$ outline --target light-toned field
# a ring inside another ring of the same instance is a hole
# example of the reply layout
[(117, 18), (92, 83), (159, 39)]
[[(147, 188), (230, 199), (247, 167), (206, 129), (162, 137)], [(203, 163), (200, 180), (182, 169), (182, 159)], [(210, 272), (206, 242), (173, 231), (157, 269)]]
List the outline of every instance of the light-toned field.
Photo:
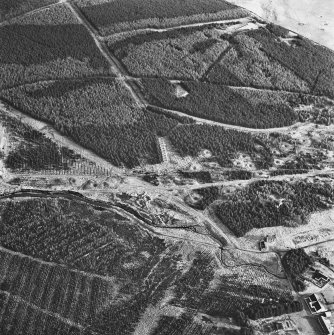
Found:
[(297, 1), (287, 0), (229, 0), (230, 2), (252, 11), (265, 19), (281, 25), (287, 28), (297, 32), (311, 39), (332, 49), (334, 49), (334, 23), (333, 19), (334, 13), (334, 9), (333, 0), (301, 0)]

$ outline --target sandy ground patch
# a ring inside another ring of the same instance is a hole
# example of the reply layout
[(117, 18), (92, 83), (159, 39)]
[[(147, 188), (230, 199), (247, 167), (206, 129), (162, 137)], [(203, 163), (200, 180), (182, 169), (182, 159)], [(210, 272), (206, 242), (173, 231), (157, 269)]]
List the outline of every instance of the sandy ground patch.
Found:
[(277, 250), (286, 250), (292, 248), (298, 248), (316, 245), (329, 240), (334, 240), (334, 209), (332, 209), (314, 213), (310, 215), (309, 220), (307, 224), (294, 227), (284, 227), (280, 226), (276, 227), (270, 227), (259, 229), (253, 229), (247, 233), (244, 237), (239, 238), (237, 243), (244, 248), (258, 249), (258, 243), (260, 239), (267, 235), (271, 236), (275, 235), (275, 241), (271, 244), (270, 249)]
[(252, 11), (263, 18), (267, 20), (281, 25), (332, 49), (334, 49), (334, 23), (333, 19), (334, 15), (334, 9), (333, 0), (301, 0), (297, 1), (285, 0), (230, 0), (228, 1)]

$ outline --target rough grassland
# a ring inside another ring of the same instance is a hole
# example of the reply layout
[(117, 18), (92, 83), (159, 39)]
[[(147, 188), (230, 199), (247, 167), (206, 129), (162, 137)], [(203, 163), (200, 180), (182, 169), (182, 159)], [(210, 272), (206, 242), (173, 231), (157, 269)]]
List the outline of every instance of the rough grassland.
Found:
[(163, 0), (146, 0), (138, 2), (137, 0), (115, 0), (95, 5), (87, 5), (83, 0), (76, 0), (76, 2), (90, 22), (99, 30), (101, 34), (105, 35), (117, 32), (150, 27), (161, 28), (168, 27), (176, 25), (193, 23), (213, 20), (237, 18), (247, 16), (247, 12), (227, 2), (220, 0), (171, 0), (167, 1)]
[(108, 64), (101, 54), (85, 27), (74, 20), (70, 10), (65, 6), (57, 6), (46, 11), (48, 14), (44, 16), (39, 13), (34, 14), (24, 18), (15, 20), (15, 23), (0, 27), (0, 75), (1, 79), (0, 88), (3, 88), (24, 83), (47, 79), (64, 78), (83, 76), (90, 76), (96, 74), (104, 74), (109, 73)]

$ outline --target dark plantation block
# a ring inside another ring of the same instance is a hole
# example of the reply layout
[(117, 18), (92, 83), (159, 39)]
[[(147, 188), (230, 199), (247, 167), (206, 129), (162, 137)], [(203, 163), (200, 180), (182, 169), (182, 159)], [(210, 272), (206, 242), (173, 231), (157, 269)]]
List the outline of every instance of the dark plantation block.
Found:
[[(143, 162), (153, 164), (160, 162), (159, 149), (157, 143), (157, 136), (165, 136), (171, 129), (177, 125), (177, 121), (149, 111), (138, 108), (132, 97), (120, 82), (113, 80), (92, 79), (84, 88), (80, 82), (75, 84), (64, 81), (62, 85), (53, 83), (42, 88), (34, 87), (27, 89), (10, 90), (0, 95), (8, 99), (14, 105), (36, 118), (50, 123), (58, 130), (86, 148), (92, 150), (99, 155), (117, 166), (135, 167)], [(45, 109), (45, 104), (53, 104), (53, 109)]]
[(75, 1), (80, 7), (83, 13), (92, 24), (104, 35), (110, 33), (148, 27), (167, 27), (179, 24), (186, 24), (205, 21), (235, 18), (246, 16), (246, 12), (228, 2), (216, 0), (186, 0), (182, 1), (176, 0), (171, 0), (167, 2), (163, 0), (147, 0), (140, 2), (133, 0), (125, 0), (127, 1), (118, 0), (96, 5), (90, 6), (81, 5), (81, 0)]
[(14, 0), (16, 1), (10, 0), (2, 0), (0, 3), (0, 21), (6, 20), (16, 16), (21, 15), (28, 12), (39, 8), (45, 6), (55, 3), (56, 3), (57, 0)]
[(10, 333), (14, 327), (14, 323), (17, 321), (14, 318), (15, 312), (19, 305), (19, 303), (17, 299), (11, 295), (10, 295), (0, 321), (0, 333), (3, 334), (10, 334)]
[(172, 83), (166, 79), (158, 78), (156, 79), (142, 79), (143, 89), (143, 93), (149, 102), (165, 108), (182, 112), (189, 115), (213, 121), (250, 128), (265, 128), (282, 127), (290, 125), (297, 121), (297, 116), (291, 107), (286, 104), (270, 104), (270, 102), (265, 102), (254, 106), (251, 102), (236, 91), (229, 87), (221, 85), (195, 81), (186, 81), (181, 83), (189, 94), (181, 99), (176, 97)]

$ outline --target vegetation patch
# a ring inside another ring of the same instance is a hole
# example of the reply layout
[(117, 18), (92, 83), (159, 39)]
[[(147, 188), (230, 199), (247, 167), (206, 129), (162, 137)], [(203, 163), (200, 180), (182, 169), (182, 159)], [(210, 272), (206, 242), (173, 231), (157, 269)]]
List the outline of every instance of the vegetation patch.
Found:
[(162, 107), (179, 111), (189, 115), (199, 117), (218, 122), (252, 128), (270, 128), (287, 126), (292, 124), (297, 121), (297, 114), (286, 104), (272, 104), (268, 102), (257, 103), (255, 107), (245, 98), (235, 90), (225, 86), (208, 83), (193, 81), (186, 81), (181, 83), (189, 94), (185, 97), (179, 98), (175, 95), (175, 89), (172, 83), (166, 79), (158, 78), (156, 79), (142, 79), (142, 88), (146, 97), (152, 104), (156, 104)]
[(18, 146), (10, 151), (5, 158), (5, 164), (6, 168), (24, 170), (66, 169), (68, 169), (71, 164), (80, 157), (70, 150), (64, 147), (60, 147), (42, 134), (29, 126), (24, 124), (16, 119), (2, 115), (0, 118), (2, 124), (13, 139), (18, 138), (20, 142)]
[(17, 108), (40, 120), (48, 122), (58, 130), (85, 147), (92, 150), (115, 165), (120, 166), (134, 167), (143, 163), (148, 163), (152, 164), (160, 162), (159, 147), (157, 141), (157, 136), (165, 136), (171, 129), (177, 125), (177, 121), (137, 107), (130, 94), (120, 82), (112, 80), (92, 80), (84, 83), (63, 81), (50, 83), (45, 85), (31, 85), (5, 91), (1, 95)]
[[(287, 301), (291, 299), (283, 283), (269, 275), (266, 271), (250, 266), (232, 269), (217, 267), (217, 259), (211, 253), (198, 248), (189, 254), (182, 255), (182, 243), (175, 243), (168, 245), (162, 240), (141, 229), (140, 225), (117, 214), (111, 209), (102, 212), (94, 210), (94, 206), (86, 203), (84, 198), (80, 201), (59, 197), (50, 199), (44, 198), (37, 198), (20, 201), (3, 201), (0, 205), (1, 222), (0, 227), (0, 280), (0, 309), (6, 317), (5, 326), (11, 325), (11, 321), (14, 316), (17, 324), (27, 322), (33, 315), (26, 308), (32, 304), (38, 307), (33, 317), (43, 320), (34, 324), (34, 330), (56, 327), (62, 330), (62, 320), (44, 319), (39, 313), (44, 310), (58, 314), (63, 318), (83, 326), (87, 334), (102, 334), (111, 333), (129, 335), (133, 333), (146, 309), (164, 302), (168, 310), (167, 304), (189, 311), (197, 311), (213, 317), (235, 317), (237, 309), (245, 309), (260, 301)], [(152, 334), (156, 334), (182, 331), (185, 334), (213, 334), (215, 327), (194, 317), (193, 313), (187, 312), (176, 317), (167, 317), (162, 314)], [(17, 310), (13, 297), (19, 297), (24, 302), (23, 315), (15, 314)], [(14, 255), (10, 250), (20, 252)], [(26, 331), (29, 335), (35, 332)]]
[(18, 0), (12, 1), (14, 0), (2, 0), (0, 3), (0, 21), (7, 20), (11, 18), (22, 14), (39, 8), (45, 6), (52, 4), (57, 2), (57, 0)]
[(189, 156), (197, 157), (203, 149), (209, 150), (220, 165), (225, 167), (228, 166), (233, 166), (232, 161), (236, 154), (241, 152), (249, 154), (259, 168), (268, 168), (272, 163), (272, 155), (270, 150), (262, 140), (250, 134), (233, 130), (227, 130), (222, 127), (202, 124), (196, 124), (192, 125), (181, 125), (173, 129), (168, 135), (169, 138), (172, 144), (182, 156)]
[(297, 291), (303, 291), (306, 287), (303, 281), (300, 277), (313, 263), (312, 258), (306, 253), (304, 249), (300, 248), (301, 249), (296, 249), (290, 250), (284, 254), (282, 260), (282, 264), (286, 273), (288, 274), (291, 280), (294, 287)]
[(138, 4), (137, 0), (116, 0), (94, 5), (87, 5), (85, 0), (76, 0), (76, 3), (80, 6), (83, 13), (94, 26), (99, 29), (100, 33), (103, 35), (111, 34), (116, 32), (133, 30), (143, 28), (161, 28), (170, 27), (175, 25), (188, 24), (199, 22), (217, 20), (237, 18), (247, 16), (247, 12), (240, 8), (225, 1), (217, 0), (186, 0), (182, 1), (176, 0), (172, 0), (167, 2), (163, 0), (146, 0)]
[[(0, 246), (34, 257), (35, 259), (9, 254), (2, 250), (0, 254), (1, 274), (8, 267), (7, 275), (1, 283), (2, 289), (9, 293), (20, 297), (42, 309), (59, 314), (63, 317), (88, 328), (88, 333), (101, 334), (112, 331), (119, 334), (132, 334), (138, 320), (149, 304), (155, 304), (164, 297), (166, 289), (173, 286), (176, 276), (180, 276), (180, 271), (176, 267), (178, 259), (177, 249), (165, 254), (166, 247), (163, 241), (143, 231), (134, 223), (128, 222), (124, 217), (122, 221), (115, 219), (113, 212), (96, 212), (93, 207), (81, 202), (62, 199), (35, 199), (19, 202), (5, 202), (0, 205), (2, 218), (0, 226), (1, 235)], [(4, 312), (9, 320), (15, 309)], [(53, 263), (41, 263), (38, 259)], [(15, 234), (19, 229), (21, 234)], [(55, 264), (67, 265), (61, 267)], [(37, 281), (39, 286), (34, 285)], [(20, 317), (17, 321), (22, 322)], [(164, 258), (160, 259), (162, 253)]]
[[(48, 79), (67, 78), (82, 76), (91, 76), (95, 74), (105, 74), (109, 73), (109, 65), (100, 52), (92, 38), (85, 27), (81, 24), (77, 23), (73, 23), (73, 17), (66, 6), (56, 6), (48, 11), (48, 24), (45, 23), (40, 15), (36, 14), (36, 19), (32, 13), (29, 22), (16, 20), (15, 23), (0, 27), (0, 42), (1, 46), (0, 53), (0, 75), (2, 79), (0, 88)], [(64, 17), (68, 19), (69, 23), (64, 23)]]
[(109, 49), (121, 60), (131, 74), (136, 76), (167, 77), (173, 79), (199, 79), (219, 56), (224, 49), (228, 47), (229, 43), (225, 40), (220, 38), (220, 34), (214, 28), (197, 27), (196, 28), (180, 29), (163, 32), (152, 32), (144, 33), (133, 36), (114, 42), (108, 44)]
[(285, 67), (289, 69), (302, 79), (308, 83), (312, 93), (334, 97), (334, 55), (333, 51), (321, 46), (312, 43), (312, 42), (302, 38), (294, 48), (281, 41), (277, 37), (277, 36), (265, 29), (257, 29), (259, 30), (247, 32), (247, 35), (255, 39), (261, 44), (261, 48), (268, 56), (282, 64)]
[(219, 188), (215, 186), (211, 186), (213, 187), (201, 188), (194, 190), (194, 192), (200, 196), (200, 199), (194, 203), (188, 204), (191, 206), (197, 209), (203, 210), (212, 203), (219, 198), (220, 192)]
[(180, 175), (185, 178), (194, 179), (201, 183), (211, 183), (212, 181), (211, 175), (209, 171), (179, 171)]
[(217, 215), (223, 224), (225, 225), (239, 237), (244, 235), (253, 228), (260, 228), (278, 226), (288, 226), (292, 224), (304, 224), (309, 214), (315, 211), (328, 208), (328, 200), (333, 200), (334, 191), (330, 184), (312, 183), (304, 181), (300, 181), (294, 184), (282, 181), (258, 181), (230, 196), (227, 201), (223, 201), (215, 207)]
[(305, 81), (301, 79), (291, 70), (283, 66), (276, 60), (267, 55), (260, 42), (244, 33), (228, 39), (232, 46), (218, 63), (213, 66), (212, 70), (208, 73), (207, 78), (210, 82), (239, 86), (247, 86), (259, 88), (265, 88), (301, 92), (309, 92), (309, 85)]

